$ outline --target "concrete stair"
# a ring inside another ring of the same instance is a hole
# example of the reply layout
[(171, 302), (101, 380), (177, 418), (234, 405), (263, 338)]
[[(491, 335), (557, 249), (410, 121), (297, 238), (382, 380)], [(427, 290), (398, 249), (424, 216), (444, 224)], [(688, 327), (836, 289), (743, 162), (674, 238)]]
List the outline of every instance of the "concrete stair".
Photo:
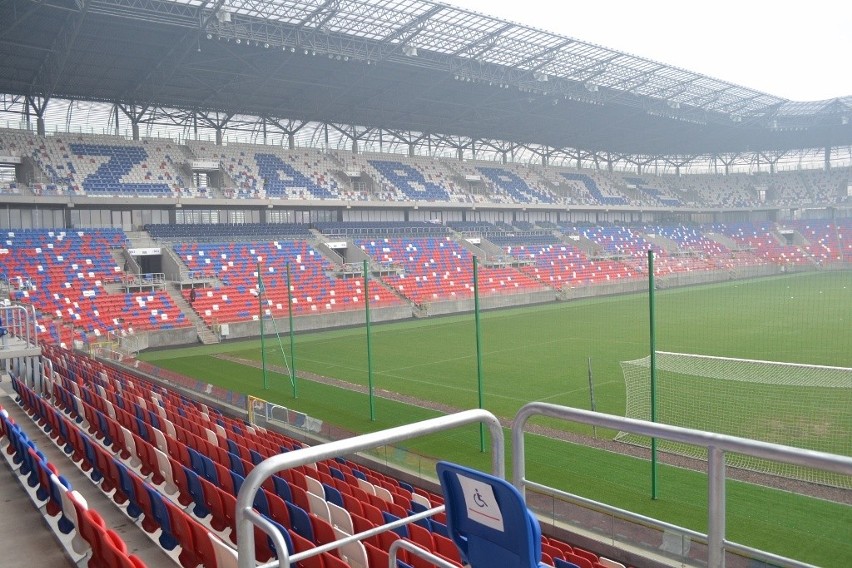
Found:
[(188, 302), (184, 298), (176, 285), (172, 285), (166, 286), (165, 290), (176, 305), (187, 317), (194, 325), (200, 342), (205, 345), (220, 343), (220, 338), (202, 319)]

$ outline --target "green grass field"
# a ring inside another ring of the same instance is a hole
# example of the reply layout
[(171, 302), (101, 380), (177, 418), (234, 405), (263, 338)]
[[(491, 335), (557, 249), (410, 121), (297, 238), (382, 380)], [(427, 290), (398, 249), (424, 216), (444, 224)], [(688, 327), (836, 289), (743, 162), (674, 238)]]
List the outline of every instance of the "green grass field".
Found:
[[(648, 296), (640, 294), (483, 313), (481, 318), (483, 407), (508, 419), (527, 401), (541, 401), (589, 409), (588, 360), (592, 364), (597, 411), (624, 415), (624, 383), (618, 362), (645, 356), (649, 351)], [(781, 277), (656, 292), (657, 350), (852, 367), (852, 272), (835, 272)], [(706, 480), (703, 474), (662, 466), (659, 500), (650, 500), (648, 462), (528, 435), (528, 478), (698, 531), (706, 531)], [(478, 406), (476, 336), (473, 315), (463, 315), (372, 326), (373, 387), (462, 408)], [(298, 381), (298, 400), (293, 399), (289, 378), (269, 372), (267, 391), (259, 369), (212, 358), (215, 352), (261, 361), (260, 341), (254, 340), (148, 353), (141, 358), (186, 375), (288, 406), (355, 432), (371, 431), (435, 416), (433, 411), (380, 399), (375, 400), (376, 421), (370, 422), (368, 396), (303, 380)], [(727, 508), (728, 538), (822, 566), (852, 565), (852, 507), (731, 481)], [(296, 336), (295, 368), (364, 385), (369, 381), (364, 327)], [(478, 429), (470, 428), (417, 440), (406, 446), (414, 452), (487, 468), (489, 458), (479, 453)], [(277, 338), (265, 337), (265, 356), (268, 366), (284, 364)], [(560, 426), (591, 435), (588, 426)], [(282, 337), (282, 347), (290, 359), (288, 337)], [(598, 431), (598, 435), (611, 437), (615, 433)]]

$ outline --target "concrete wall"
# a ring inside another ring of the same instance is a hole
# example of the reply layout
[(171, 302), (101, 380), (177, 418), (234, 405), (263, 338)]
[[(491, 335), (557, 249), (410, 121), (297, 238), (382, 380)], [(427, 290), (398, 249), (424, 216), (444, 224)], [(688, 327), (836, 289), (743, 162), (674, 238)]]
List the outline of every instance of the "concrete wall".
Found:
[[(295, 332), (319, 330), (338, 327), (359, 326), (365, 324), (365, 311), (358, 310), (354, 311), (338, 312), (313, 316), (304, 316), (294, 317), (294, 328)], [(412, 309), (408, 305), (400, 307), (370, 309), (371, 322), (375, 323), (407, 319), (412, 317)], [(260, 332), (259, 321), (229, 323), (229, 334), (224, 340), (231, 340), (259, 336)], [(278, 318), (273, 322), (269, 320), (264, 321), (265, 334), (273, 333), (276, 328), (279, 333), (289, 333), (289, 318)]]
[[(508, 295), (489, 295), (480, 297), (480, 309), (486, 310), (552, 302), (558, 300), (556, 291), (548, 291), (544, 292), (536, 292)], [(469, 312), (474, 310), (474, 302), (473, 298), (454, 301), (430, 302), (425, 304), (425, 316), (431, 316), (444, 315), (463, 312)]]
[(184, 345), (198, 342), (197, 332), (194, 326), (177, 329), (152, 332), (148, 332), (148, 348), (159, 348), (177, 345)]

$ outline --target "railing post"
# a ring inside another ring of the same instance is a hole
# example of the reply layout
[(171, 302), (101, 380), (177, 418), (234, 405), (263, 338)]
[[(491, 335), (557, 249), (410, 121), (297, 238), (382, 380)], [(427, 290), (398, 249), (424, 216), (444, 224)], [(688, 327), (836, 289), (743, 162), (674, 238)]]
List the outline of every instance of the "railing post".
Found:
[(708, 451), (708, 568), (724, 568), (725, 558), (725, 551), (724, 546), (726, 526), (725, 482), (726, 478), (725, 452), (717, 446), (709, 446)]

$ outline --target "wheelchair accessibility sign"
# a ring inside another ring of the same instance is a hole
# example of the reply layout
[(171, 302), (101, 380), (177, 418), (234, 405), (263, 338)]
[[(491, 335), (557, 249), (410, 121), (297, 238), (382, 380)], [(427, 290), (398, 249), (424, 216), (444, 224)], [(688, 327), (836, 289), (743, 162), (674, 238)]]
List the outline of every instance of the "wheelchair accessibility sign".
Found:
[(464, 495), (466, 510), (468, 518), (474, 521), (500, 532), (504, 532), (503, 516), (490, 485), (458, 474), (458, 479)]

